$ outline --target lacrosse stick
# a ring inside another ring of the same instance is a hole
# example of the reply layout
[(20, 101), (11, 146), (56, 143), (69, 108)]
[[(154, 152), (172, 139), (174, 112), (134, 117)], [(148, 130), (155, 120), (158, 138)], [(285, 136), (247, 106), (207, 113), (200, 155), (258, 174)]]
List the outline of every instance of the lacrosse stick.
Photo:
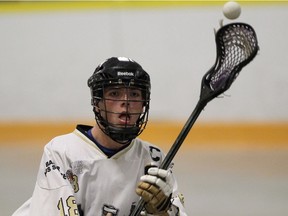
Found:
[[(202, 80), (200, 97), (196, 106), (180, 132), (174, 143), (160, 166), (161, 169), (168, 169), (174, 157), (203, 109), (207, 104), (207, 103), (227, 90), (239, 74), (242, 68), (252, 61), (259, 49), (256, 34), (254, 30), (250, 25), (243, 23), (232, 23), (221, 27), (216, 33), (215, 37), (217, 52), (216, 61), (212, 68), (203, 76)], [(140, 199), (130, 216), (139, 216), (145, 204), (144, 199)]]

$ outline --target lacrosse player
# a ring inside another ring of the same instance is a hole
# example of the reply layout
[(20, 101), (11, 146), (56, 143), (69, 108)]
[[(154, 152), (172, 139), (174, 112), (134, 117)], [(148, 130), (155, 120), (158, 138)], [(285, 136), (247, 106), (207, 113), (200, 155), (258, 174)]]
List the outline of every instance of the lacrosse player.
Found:
[(91, 101), (96, 121), (95, 126), (80, 125), (71, 133), (54, 138), (45, 146), (34, 191), (32, 197), (26, 201), (12, 216), (93, 216), (128, 216), (133, 210), (141, 197), (146, 203), (141, 215), (176, 216), (186, 216), (183, 204), (183, 197), (177, 192), (177, 184), (172, 173), (171, 168), (164, 170), (158, 168), (164, 158), (163, 152), (156, 146), (142, 140), (136, 137), (144, 130), (147, 122), (150, 100), (150, 77), (139, 64), (132, 60), (124, 57), (111, 57), (98, 66), (93, 74), (88, 80), (88, 85), (91, 91)]

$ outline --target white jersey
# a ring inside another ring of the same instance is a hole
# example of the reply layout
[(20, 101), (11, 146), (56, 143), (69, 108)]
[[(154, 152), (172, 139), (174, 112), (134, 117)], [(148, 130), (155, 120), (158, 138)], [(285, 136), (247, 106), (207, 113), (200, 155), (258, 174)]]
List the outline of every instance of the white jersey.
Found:
[[(78, 215), (83, 216), (102, 216), (106, 215), (117, 216), (129, 216), (136, 204), (139, 198), (135, 191), (140, 178), (144, 173), (145, 167), (150, 164), (159, 165), (163, 158), (163, 153), (155, 146), (141, 140), (137, 138), (133, 140), (129, 146), (109, 158), (87, 137), (86, 132), (91, 126), (78, 125), (76, 129), (71, 133), (57, 137), (50, 141), (45, 147), (40, 166), (34, 191), (32, 197), (21, 206), (12, 216), (74, 216)], [(177, 184), (175, 181), (172, 199), (173, 207), (169, 215), (187, 215), (184, 211), (182, 200), (178, 194), (177, 189)]]

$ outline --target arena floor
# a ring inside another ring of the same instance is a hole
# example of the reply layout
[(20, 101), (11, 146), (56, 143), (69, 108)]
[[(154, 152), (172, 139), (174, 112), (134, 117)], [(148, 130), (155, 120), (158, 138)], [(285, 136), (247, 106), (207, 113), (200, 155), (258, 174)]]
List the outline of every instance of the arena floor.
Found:
[[(174, 171), (177, 175), (180, 189), (184, 194), (188, 215), (195, 216), (270, 216), (274, 215), (281, 216), (288, 216), (288, 149), (286, 148), (219, 148), (193, 148), (184, 146), (179, 151), (175, 159)], [(1, 190), (1, 215), (8, 216), (12, 214), (24, 201), (30, 197), (32, 193), (39, 164), (42, 153), (42, 146), (24, 144), (22, 145), (11, 143), (6, 145), (0, 145), (0, 156), (1, 176), (0, 180)]]

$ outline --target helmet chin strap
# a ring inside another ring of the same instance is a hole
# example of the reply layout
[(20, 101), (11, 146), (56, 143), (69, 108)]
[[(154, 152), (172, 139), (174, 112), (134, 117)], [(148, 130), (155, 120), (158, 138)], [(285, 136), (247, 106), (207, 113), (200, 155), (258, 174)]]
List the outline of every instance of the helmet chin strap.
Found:
[(131, 141), (137, 137), (140, 130), (140, 128), (138, 127), (117, 127), (109, 125), (106, 122), (98, 111), (96, 111), (96, 107), (94, 105), (93, 107), (93, 111), (95, 115), (96, 122), (100, 129), (108, 136), (113, 140), (118, 143), (121, 144), (126, 145), (130, 143), (131, 143)]
[(137, 136), (139, 132), (140, 128), (136, 127), (122, 128), (120, 127), (108, 126), (104, 128), (108, 131), (107, 132), (106, 134), (113, 140), (121, 144), (125, 145), (131, 143), (132, 140), (137, 137)]

